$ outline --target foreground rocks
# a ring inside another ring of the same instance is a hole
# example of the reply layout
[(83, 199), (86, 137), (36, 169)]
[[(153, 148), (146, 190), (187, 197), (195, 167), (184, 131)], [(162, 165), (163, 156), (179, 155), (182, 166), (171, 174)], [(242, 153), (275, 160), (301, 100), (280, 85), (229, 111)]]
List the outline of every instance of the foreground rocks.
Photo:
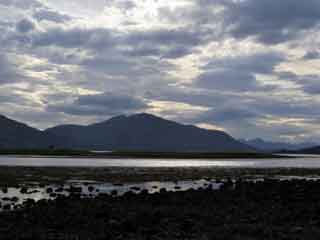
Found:
[(53, 201), (42, 200), (38, 202), (28, 201), (22, 210), (0, 212), (0, 239), (100, 239), (137, 239), (141, 240), (148, 239), (229, 239), (320, 239), (320, 181), (293, 180), (289, 181), (266, 180), (258, 183), (239, 181), (235, 184), (229, 182), (216, 192), (210, 189), (192, 190), (184, 192), (168, 192), (163, 189), (159, 193), (151, 195), (144, 191), (139, 194), (128, 193), (121, 197), (114, 197), (104, 194), (94, 199), (80, 199), (78, 194), (74, 194), (70, 197), (60, 197)]

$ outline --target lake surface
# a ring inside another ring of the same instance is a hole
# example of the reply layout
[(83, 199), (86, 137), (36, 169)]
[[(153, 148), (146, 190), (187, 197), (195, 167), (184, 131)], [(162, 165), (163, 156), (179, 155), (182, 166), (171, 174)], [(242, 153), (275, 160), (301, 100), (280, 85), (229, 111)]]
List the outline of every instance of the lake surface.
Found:
[(45, 167), (170, 167), (218, 167), (241, 168), (320, 168), (320, 156), (310, 155), (301, 155), (297, 158), (265, 159), (216, 159), (212, 160), (204, 159), (158, 159), (110, 159), (88, 158), (53, 157), (46, 157), (36, 156), (32, 157), (28, 156), (0, 156), (0, 166), (22, 166)]

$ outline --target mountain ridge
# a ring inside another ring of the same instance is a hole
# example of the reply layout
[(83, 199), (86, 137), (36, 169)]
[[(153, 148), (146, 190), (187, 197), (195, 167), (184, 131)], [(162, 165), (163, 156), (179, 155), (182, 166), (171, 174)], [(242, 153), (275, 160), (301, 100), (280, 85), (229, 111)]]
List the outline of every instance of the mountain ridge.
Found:
[(56, 146), (60, 147), (60, 140), (55, 136), (43, 131), (41, 131), (28, 125), (9, 118), (3, 115), (0, 115), (0, 149), (25, 148), (47, 148), (51, 146)]
[(74, 124), (60, 125), (42, 131), (28, 125), (11, 119), (4, 116), (0, 116), (0, 149), (30, 149), (63, 148), (85, 150), (135, 151), (168, 152), (256, 152), (253, 148), (239, 142), (223, 131), (217, 130), (209, 130), (190, 125), (185, 125), (150, 114), (145, 113), (141, 113), (127, 116), (123, 115), (116, 116), (104, 121), (86, 125), (78, 125)]
[(185, 125), (150, 114), (145, 113), (141, 113), (128, 116), (122, 115), (111, 118), (108, 120), (84, 126), (82, 125), (61, 125), (44, 130), (47, 132), (63, 138), (69, 138), (73, 144), (73, 148), (96, 150), (109, 150), (142, 151), (163, 151), (186, 152), (221, 152), (225, 151), (244, 152), (251, 152), (255, 149), (239, 142), (226, 133), (218, 130), (210, 130), (204, 129), (191, 125)]

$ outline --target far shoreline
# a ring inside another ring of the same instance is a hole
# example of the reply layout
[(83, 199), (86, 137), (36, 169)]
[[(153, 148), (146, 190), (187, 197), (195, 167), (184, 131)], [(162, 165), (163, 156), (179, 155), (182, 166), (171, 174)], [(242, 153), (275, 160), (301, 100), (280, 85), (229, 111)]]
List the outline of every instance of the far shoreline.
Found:
[(80, 150), (59, 149), (55, 150), (39, 149), (12, 149), (7, 150), (0, 150), (0, 156), (17, 157), (42, 158), (40, 157), (57, 158), (80, 158), (115, 159), (126, 159), (130, 158), (135, 159), (201, 159), (267, 159), (272, 159), (295, 158), (294, 156), (269, 153), (249, 152), (181, 152), (148, 152), (121, 151), (103, 152), (99, 152)]

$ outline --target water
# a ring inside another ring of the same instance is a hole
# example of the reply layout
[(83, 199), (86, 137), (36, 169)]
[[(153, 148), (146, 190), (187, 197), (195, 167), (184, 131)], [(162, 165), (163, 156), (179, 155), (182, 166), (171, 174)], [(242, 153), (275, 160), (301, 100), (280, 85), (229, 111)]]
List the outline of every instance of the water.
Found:
[(313, 169), (320, 168), (320, 156), (312, 155), (301, 155), (296, 158), (258, 159), (217, 159), (213, 160), (203, 159), (147, 159), (109, 159), (65, 157), (46, 157), (36, 156), (32, 157), (16, 156), (0, 156), (0, 166), (22, 166), (45, 167), (166, 167), (170, 168), (181, 167), (216, 167), (239, 168), (315, 168)]
[[(4, 206), (4, 205), (8, 204), (12, 207), (21, 205), (25, 200), (30, 199), (37, 201), (44, 199), (54, 199), (55, 197), (52, 193), (66, 196), (70, 195), (69, 187), (74, 187), (81, 188), (81, 197), (97, 197), (100, 193), (107, 194), (112, 194), (113, 191), (117, 191), (116, 196), (120, 196), (129, 191), (137, 194), (144, 190), (148, 190), (148, 193), (152, 194), (160, 191), (160, 189), (166, 189), (166, 191), (185, 191), (189, 189), (207, 188), (210, 186), (213, 190), (217, 190), (223, 183), (218, 183), (213, 180), (208, 180), (200, 179), (202, 180), (190, 181), (176, 181), (178, 182), (167, 181), (161, 182), (157, 181), (138, 183), (134, 183), (117, 185), (110, 183), (104, 183), (84, 181), (87, 183), (82, 183), (78, 181), (70, 181), (63, 185), (49, 185), (45, 187), (30, 187), (27, 189), (27, 193), (21, 193), (21, 188), (9, 187), (6, 192), (0, 191), (0, 205)], [(52, 190), (51, 194), (47, 192), (48, 187)], [(11, 200), (16, 197), (16, 201)], [(89, 189), (91, 187), (91, 192)]]
[[(133, 167), (166, 167), (170, 168), (187, 167), (214, 167), (237, 168), (311, 168), (315, 169), (320, 168), (320, 156), (310, 155), (301, 155), (296, 158), (268, 159), (217, 159), (213, 160), (203, 159), (146, 159), (108, 159), (86, 158), (54, 157), (31, 156), (26, 157), (22, 156), (0, 156), (0, 166), (59, 167), (122, 167), (126, 168)], [(50, 187), (55, 193), (67, 196), (71, 193), (67, 190), (72, 186), (81, 188), (81, 193), (83, 197), (94, 197), (101, 193), (110, 194), (116, 190), (118, 196), (130, 191), (137, 193), (147, 189), (149, 193), (154, 193), (158, 192), (163, 188), (169, 191), (184, 191), (190, 189), (196, 189), (200, 187), (205, 188), (210, 186), (214, 189), (218, 189), (222, 183), (217, 183), (213, 180), (184, 181), (172, 182), (155, 182), (129, 183), (121, 185), (115, 185), (111, 183), (82, 181), (78, 180), (73, 180), (68, 182), (62, 186), (56, 185), (50, 185), (43, 187), (38, 186), (28, 187), (28, 193), (21, 193), (21, 187), (15, 188), (11, 187), (7, 189), (7, 193), (0, 190), (0, 205), (10, 205), (11, 209), (15, 206), (19, 206), (27, 199), (33, 199), (37, 201), (41, 199), (51, 199), (55, 197), (46, 190)], [(92, 191), (89, 191), (88, 186), (94, 187)], [(291, 179), (287, 175), (284, 179)], [(283, 179), (279, 175), (277, 179)], [(56, 192), (59, 188), (61, 191)]]

